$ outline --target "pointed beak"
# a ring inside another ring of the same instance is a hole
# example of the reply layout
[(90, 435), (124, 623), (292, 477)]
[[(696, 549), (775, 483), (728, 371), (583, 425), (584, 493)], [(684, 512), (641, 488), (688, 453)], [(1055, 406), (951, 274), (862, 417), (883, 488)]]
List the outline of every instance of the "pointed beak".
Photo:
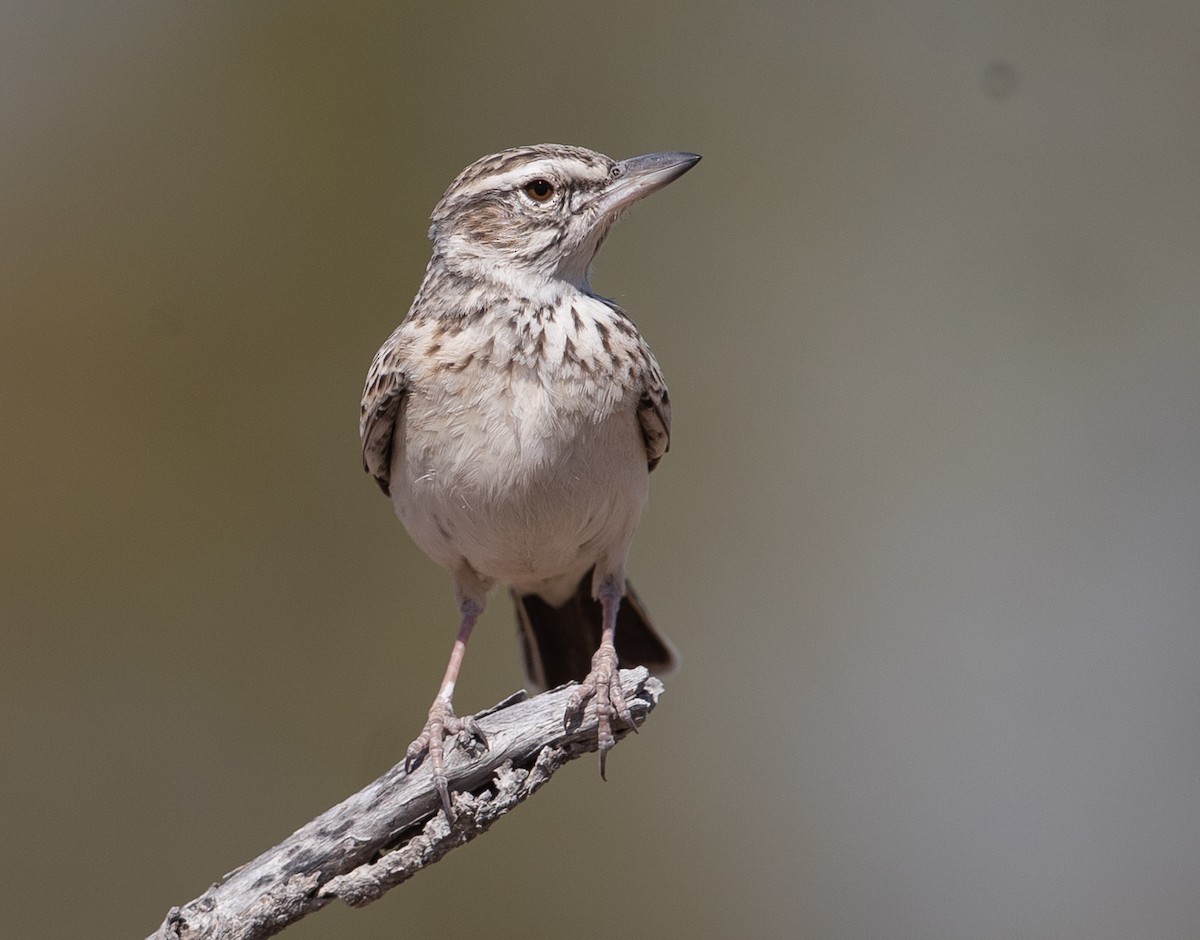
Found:
[(689, 170), (701, 159), (700, 155), (686, 152), (659, 152), (631, 158), (618, 163), (613, 181), (600, 196), (597, 203), (602, 215), (609, 218), (614, 218), (635, 202), (668, 184)]

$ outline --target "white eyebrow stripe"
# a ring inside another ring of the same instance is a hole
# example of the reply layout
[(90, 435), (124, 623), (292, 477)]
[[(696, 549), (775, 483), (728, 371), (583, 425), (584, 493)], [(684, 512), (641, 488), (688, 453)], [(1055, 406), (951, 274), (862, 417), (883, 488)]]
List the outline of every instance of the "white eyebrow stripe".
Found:
[[(461, 190), (460, 194), (465, 196), (488, 190), (502, 189), (511, 189), (540, 176), (552, 179), (560, 179), (564, 161), (560, 159), (538, 159), (498, 174), (490, 174), (473, 181)], [(574, 175), (594, 175), (599, 179), (600, 175), (595, 168), (580, 161), (571, 161), (570, 167)]]

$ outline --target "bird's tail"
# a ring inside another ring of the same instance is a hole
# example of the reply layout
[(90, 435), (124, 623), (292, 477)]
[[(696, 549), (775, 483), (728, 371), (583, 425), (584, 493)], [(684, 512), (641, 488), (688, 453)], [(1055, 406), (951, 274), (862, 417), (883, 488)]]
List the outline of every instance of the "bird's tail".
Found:
[[(591, 570), (582, 579), (573, 595), (561, 606), (553, 607), (536, 594), (521, 594), (512, 590), (527, 677), (539, 689), (553, 688), (571, 681), (582, 681), (591, 670), (591, 660), (600, 642), (602, 627), (601, 603), (590, 595), (593, 575)], [(615, 643), (621, 668), (644, 665), (653, 673), (662, 675), (673, 670), (678, 664), (678, 656), (672, 644), (656, 630), (628, 580), (626, 593), (619, 606), (615, 637)]]

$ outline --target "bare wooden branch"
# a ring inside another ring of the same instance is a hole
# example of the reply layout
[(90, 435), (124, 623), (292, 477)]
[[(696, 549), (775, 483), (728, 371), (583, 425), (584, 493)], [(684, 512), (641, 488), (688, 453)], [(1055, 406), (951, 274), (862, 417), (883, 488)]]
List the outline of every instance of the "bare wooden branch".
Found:
[[(401, 763), (351, 797), (310, 822), (276, 846), (228, 875), (193, 901), (171, 910), (151, 940), (256, 940), (276, 934), (291, 923), (338, 898), (354, 906), (365, 905), (487, 829), (498, 818), (531, 796), (566, 762), (596, 750), (596, 719), (590, 705), (580, 725), (564, 730), (563, 717), (571, 685), (527, 699), (520, 693), (477, 717), (489, 741), (489, 749), (471, 756), (456, 748), (446, 754), (457, 820), (448, 825), (426, 763), (407, 776)], [(621, 672), (621, 681), (636, 724), (642, 723), (662, 692), (662, 684), (643, 668)], [(628, 731), (623, 726), (614, 730), (619, 741)]]

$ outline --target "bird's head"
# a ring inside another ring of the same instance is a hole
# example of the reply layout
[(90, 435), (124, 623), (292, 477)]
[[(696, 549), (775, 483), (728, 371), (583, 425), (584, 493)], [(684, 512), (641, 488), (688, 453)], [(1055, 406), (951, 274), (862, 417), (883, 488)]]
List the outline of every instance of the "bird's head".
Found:
[(579, 147), (549, 144), (510, 149), (482, 158), (461, 171), (434, 209), (430, 231), (436, 256), (463, 274), (481, 279), (566, 281), (586, 289), (589, 269), (596, 254), (615, 221), (633, 203), (682, 175), (701, 158), (696, 154), (680, 152), (654, 153), (618, 162), (602, 154)]

